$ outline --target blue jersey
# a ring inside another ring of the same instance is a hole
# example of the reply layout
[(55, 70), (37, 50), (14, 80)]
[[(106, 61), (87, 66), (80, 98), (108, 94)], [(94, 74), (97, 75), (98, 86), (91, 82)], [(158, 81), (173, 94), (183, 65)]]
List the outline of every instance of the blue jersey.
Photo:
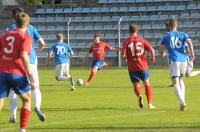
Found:
[[(42, 38), (41, 35), (40, 35), (35, 27), (31, 25), (29, 25), (26, 31), (27, 34), (31, 36), (33, 40), (32, 43), (31, 53), (29, 57), (30, 58), (30, 62), (31, 64), (35, 64), (36, 62), (37, 55), (36, 54), (36, 41), (37, 41)], [(17, 28), (15, 24), (12, 25), (6, 29), (6, 32), (13, 30)]]
[(166, 46), (168, 51), (169, 56), (169, 60), (175, 62), (186, 62), (187, 58), (187, 55), (185, 51), (186, 49), (186, 42), (189, 38), (188, 37), (185, 33), (181, 32), (168, 32), (164, 37), (163, 35), (162, 44)]
[(54, 53), (55, 63), (58, 64), (68, 63), (68, 53), (72, 53), (73, 52), (70, 46), (63, 42), (59, 42), (52, 44), (52, 45), (50, 49), (51, 50), (49, 51)]

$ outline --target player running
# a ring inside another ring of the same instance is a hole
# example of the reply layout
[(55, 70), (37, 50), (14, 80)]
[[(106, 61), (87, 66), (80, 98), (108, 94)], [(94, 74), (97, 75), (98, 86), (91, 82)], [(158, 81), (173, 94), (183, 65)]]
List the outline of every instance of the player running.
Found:
[(117, 48), (114, 48), (108, 45), (107, 43), (100, 41), (100, 36), (98, 35), (94, 35), (94, 44), (90, 47), (88, 52), (85, 56), (84, 59), (88, 58), (90, 55), (91, 53), (93, 56), (92, 67), (90, 75), (86, 83), (85, 84), (86, 86), (90, 85), (91, 81), (95, 78), (94, 77), (98, 70), (99, 70), (105, 66), (106, 66), (110, 65), (104, 61), (104, 54), (105, 50), (115, 51), (119, 51), (118, 50)]
[(54, 53), (54, 59), (56, 64), (55, 73), (55, 77), (57, 81), (64, 81), (69, 80), (70, 82), (70, 90), (73, 91), (75, 90), (74, 85), (72, 78), (69, 73), (69, 63), (68, 56), (71, 57), (74, 55), (72, 50), (70, 46), (65, 43), (64, 42), (64, 38), (63, 34), (58, 34), (56, 37), (58, 42), (54, 43), (51, 47), (49, 52), (48, 53), (47, 65), (51, 64), (50, 63), (50, 58), (52, 57), (52, 53)]
[[(42, 98), (39, 86), (39, 80), (37, 66), (37, 53), (41, 52), (45, 44), (44, 40), (42, 38), (35, 27), (29, 24), (27, 29), (26, 32), (28, 34), (32, 37), (33, 41), (32, 42), (31, 53), (29, 57), (30, 57), (31, 68), (33, 72), (33, 75), (35, 82), (34, 86), (32, 88), (32, 96), (33, 102), (35, 106), (35, 109), (34, 109), (38, 116), (41, 121), (43, 121), (45, 120), (45, 116), (42, 112), (40, 108), (41, 106), (41, 102)], [(16, 123), (16, 119), (17, 105), (17, 96), (12, 89), (9, 96), (10, 98), (10, 106), (11, 116), (9, 122), (12, 123)], [(24, 12), (24, 9), (18, 7), (13, 10), (13, 17), (18, 13)], [(16, 29), (16, 25), (14, 24), (5, 30), (10, 31)], [(37, 52), (36, 49), (36, 41), (38, 43)]]
[[(22, 101), (22, 107), (20, 115), (20, 132), (25, 132), (28, 124), (29, 116), (30, 118), (31, 106), (31, 87), (35, 84), (29, 60), (29, 55), (31, 51), (32, 40), (30, 36), (26, 33), (25, 32), (29, 23), (29, 19), (30, 19), (28, 15), (24, 13), (20, 13), (15, 16), (15, 17), (17, 29), (10, 31), (6, 33), (2, 36), (0, 38), (0, 54), (1, 52), (0, 59), (0, 99), (2, 99), (8, 97), (11, 88), (16, 92), (14, 93), (18, 94)], [(30, 80), (30, 85), (29, 83)]]
[(169, 55), (169, 59), (170, 75), (172, 79), (173, 83), (173, 87), (180, 103), (180, 111), (184, 111), (185, 107), (186, 107), (185, 96), (185, 87), (183, 79), (184, 74), (185, 76), (187, 65), (187, 55), (185, 51), (185, 46), (187, 42), (189, 49), (191, 52), (191, 59), (193, 62), (195, 58), (193, 49), (193, 45), (191, 41), (185, 33), (177, 31), (178, 23), (176, 19), (175, 18), (171, 18), (169, 21), (169, 26), (170, 32), (169, 32), (163, 37), (161, 46), (160, 48), (160, 52), (161, 56), (164, 56), (165, 53), (165, 49), (166, 47)]
[(136, 95), (138, 98), (138, 102), (139, 108), (143, 109), (143, 98), (141, 90), (140, 81), (141, 79), (143, 82), (143, 84), (145, 88), (145, 91), (148, 103), (148, 107), (151, 109), (153, 109), (155, 108), (152, 103), (152, 92), (151, 87), (149, 81), (149, 72), (146, 55), (145, 56), (145, 51), (150, 52), (151, 58), (151, 62), (154, 63), (155, 61), (155, 54), (154, 50), (151, 46), (148, 41), (143, 38), (141, 38), (138, 36), (139, 28), (137, 25), (131, 24), (129, 27), (129, 29), (130, 37), (123, 42), (122, 53), (122, 57), (127, 61), (128, 67), (129, 75), (134, 87), (134, 91)]

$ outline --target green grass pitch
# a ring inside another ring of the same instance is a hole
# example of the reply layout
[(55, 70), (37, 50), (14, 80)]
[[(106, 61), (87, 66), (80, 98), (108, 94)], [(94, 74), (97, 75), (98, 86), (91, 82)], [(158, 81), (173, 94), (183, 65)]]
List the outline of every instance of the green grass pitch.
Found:
[[(128, 74), (127, 69), (105, 68), (97, 73), (95, 79), (89, 87), (76, 87), (76, 92), (69, 91), (69, 82), (59, 82), (54, 79), (54, 69), (42, 69), (39, 71), (40, 81), (43, 99), (42, 104), (42, 109), (46, 115), (46, 121), (43, 123), (39, 121), (34, 111), (32, 112), (29, 124), (28, 132), (97, 132), (127, 132), (184, 132), (200, 132), (200, 75), (193, 78), (185, 79), (186, 89), (186, 99), (188, 107), (185, 112), (179, 112), (179, 107), (177, 99), (172, 88), (169, 88), (170, 82), (167, 68), (154, 68), (150, 70), (150, 80), (153, 90), (153, 101), (157, 109), (153, 110), (148, 110), (145, 97), (145, 108), (141, 111), (137, 105), (137, 99), (134, 93)], [(9, 106), (7, 98), (5, 104), (3, 111), (0, 114), (0, 132), (18, 132), (19, 123), (15, 124), (8, 124), (9, 115), (8, 106)], [(81, 78), (85, 80), (88, 78), (90, 72), (88, 68), (71, 68), (71, 75), (75, 79)], [(143, 86), (142, 88), (144, 98), (145, 96)], [(18, 123), (19, 121), (19, 109), (18, 111)], [(21, 106), (20, 102), (19, 106)]]

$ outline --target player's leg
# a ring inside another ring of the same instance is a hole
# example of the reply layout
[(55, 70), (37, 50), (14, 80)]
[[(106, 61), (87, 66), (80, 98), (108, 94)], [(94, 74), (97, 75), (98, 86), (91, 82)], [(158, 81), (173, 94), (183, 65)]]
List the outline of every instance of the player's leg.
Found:
[(156, 107), (153, 106), (152, 97), (152, 90), (151, 86), (149, 82), (149, 70), (147, 70), (142, 72), (141, 73), (141, 77), (140, 77), (143, 82), (143, 84), (145, 88), (145, 92), (148, 104), (148, 105), (150, 109), (154, 109)]
[(98, 66), (94, 66), (91, 71), (90, 75), (85, 85), (87, 86), (90, 85), (91, 82), (94, 78), (98, 70)]
[(138, 104), (139, 108), (141, 108), (142, 110), (143, 106), (143, 99), (142, 95), (141, 88), (139, 81), (140, 80), (139, 75), (139, 73), (135, 72), (129, 72), (130, 79), (132, 83), (134, 88), (134, 92), (137, 97), (138, 97)]
[(32, 87), (32, 96), (33, 102), (35, 107), (34, 110), (37, 114), (39, 119), (42, 121), (46, 120), (45, 119), (45, 116), (41, 110), (41, 104), (42, 98), (40, 89), (39, 84), (39, 80), (37, 66), (36, 64), (31, 64), (31, 68), (33, 73), (33, 75), (35, 82), (34, 87)]
[(104, 65), (104, 61), (100, 60), (93, 60), (92, 65), (92, 69), (89, 77), (85, 85), (87, 86), (90, 85), (91, 81), (93, 80), (95, 75), (99, 69), (101, 69)]
[(109, 62), (103, 62), (103, 67), (109, 66), (110, 65)]
[(192, 77), (196, 76), (200, 74), (200, 70), (194, 71), (193, 70), (193, 61), (188, 61), (187, 65), (186, 74), (185, 73), (186, 77)]
[(70, 83), (70, 90), (73, 91), (75, 90), (74, 85), (73, 78), (70, 76), (69, 71), (69, 63), (65, 63), (67, 64), (64, 64), (64, 68), (63, 73), (66, 77), (70, 77), (70, 81), (69, 79)]
[(10, 92), (9, 96), (10, 100), (10, 109), (11, 113), (9, 121), (9, 123), (16, 123), (16, 116), (17, 112), (18, 98), (17, 94), (14, 92), (15, 91), (11, 89)]
[(4, 99), (2, 99), (4, 98), (0, 99), (0, 113), (2, 111), (4, 104)]
[(65, 77), (67, 76), (63, 76), (65, 65), (63, 64), (58, 64), (57, 66), (56, 64), (55, 73), (55, 77), (57, 81), (64, 81), (72, 79), (71, 78), (70, 76), (68, 77), (69, 76)]
[(29, 85), (29, 81), (27, 76), (18, 75), (14, 74), (9, 74), (9, 79), (8, 81), (10, 86), (12, 87), (16, 94), (18, 94), (22, 101), (22, 106), (20, 114), (20, 132), (26, 132), (27, 127), (28, 125), (28, 121), (30, 116), (31, 106), (31, 86)]
[(29, 92), (24, 94), (23, 94), (19, 96), (21, 98), (22, 102), (22, 106), (20, 114), (20, 132), (26, 132), (26, 130), (28, 126), (28, 122), (30, 117), (31, 109), (31, 92)]
[(8, 97), (10, 89), (9, 91), (9, 87), (7, 83), (7, 75), (3, 73), (0, 73), (0, 113), (3, 108), (4, 104), (4, 98)]
[(182, 77), (181, 74), (182, 73), (181, 68), (182, 70), (181, 66), (182, 67), (180, 62), (171, 62), (170, 67), (171, 65), (171, 75), (173, 84), (173, 88), (178, 99), (180, 103), (180, 107), (186, 106), (182, 90), (180, 83), (180, 78)]

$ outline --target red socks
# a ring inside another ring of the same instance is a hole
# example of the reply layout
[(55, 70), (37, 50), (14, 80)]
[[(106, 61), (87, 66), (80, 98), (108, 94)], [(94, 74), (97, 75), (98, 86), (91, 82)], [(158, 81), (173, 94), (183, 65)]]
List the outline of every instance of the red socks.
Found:
[(137, 97), (141, 96), (141, 90), (140, 85), (134, 85), (134, 91), (137, 96)]
[(90, 83), (91, 80), (93, 80), (95, 74), (92, 70), (88, 80), (87, 79), (87, 83)]
[(27, 110), (26, 108), (22, 108), (21, 110), (20, 117), (20, 128), (25, 129), (28, 127), (28, 123), (31, 111)]
[(152, 104), (152, 93), (151, 86), (149, 85), (145, 85), (145, 93), (147, 98), (148, 104)]

